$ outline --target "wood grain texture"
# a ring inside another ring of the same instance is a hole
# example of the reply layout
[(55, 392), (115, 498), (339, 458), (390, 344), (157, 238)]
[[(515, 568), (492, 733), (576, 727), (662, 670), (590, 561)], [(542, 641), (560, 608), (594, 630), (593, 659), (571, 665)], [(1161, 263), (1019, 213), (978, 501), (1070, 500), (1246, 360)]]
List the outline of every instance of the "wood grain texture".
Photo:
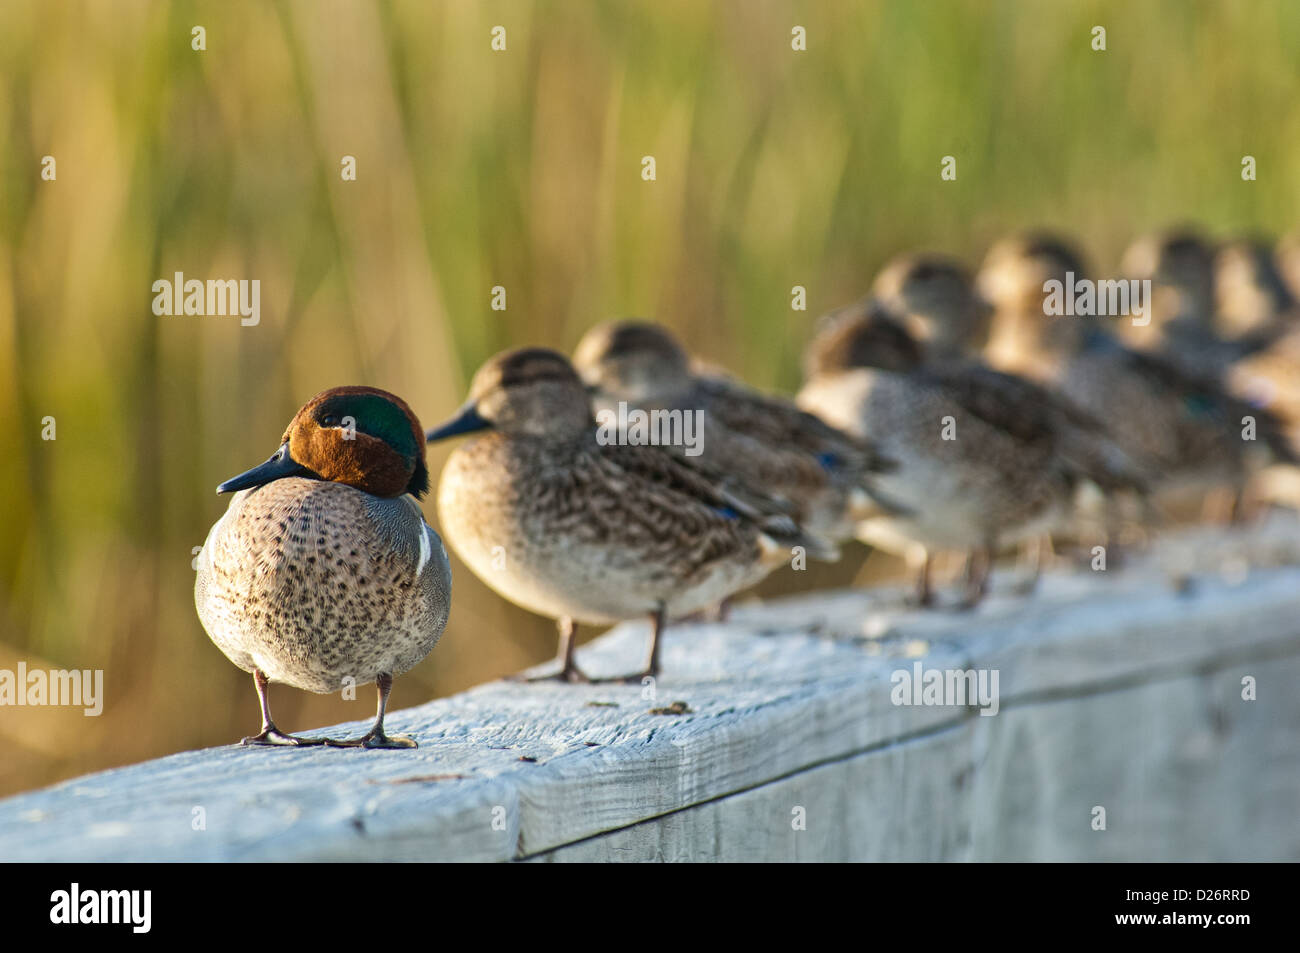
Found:
[[(1294, 822), (1300, 739), (1292, 729), (1300, 715), (1300, 698), (1285, 688), (1300, 679), (1300, 658), (1270, 666), (1267, 697), (1249, 705), (1239, 700), (1240, 675), (1259, 668), (1238, 666), (1102, 694), (1013, 707), (996, 719), (969, 719), (952, 728), (817, 767), (759, 787), (537, 855), (533, 862), (722, 860), (739, 862), (860, 861), (1251, 861), (1300, 859), (1300, 826)], [(1106, 830), (1092, 829), (1092, 809), (1106, 807)], [(804, 828), (795, 829), (795, 810), (802, 810)], [(1264, 759), (1284, 769), (1261, 770)]]
[[(389, 715), (389, 728), (420, 739), (417, 751), (207, 749), (92, 775), (0, 802), (0, 860), (437, 860), (1300, 859), (1300, 737), (1293, 731), (1300, 715), (1300, 534), (1294, 521), (1277, 519), (1249, 533), (1191, 532), (1166, 541), (1122, 572), (1054, 571), (1029, 600), (998, 591), (976, 614), (910, 611), (893, 590), (813, 594), (770, 604), (740, 606), (729, 623), (672, 627), (665, 638), (665, 675), (654, 687), (495, 683)], [(895, 706), (889, 676), (919, 659), (928, 668), (996, 668), (1000, 679), (1000, 713), (986, 718), (969, 708)], [(627, 670), (643, 651), (644, 626), (629, 623), (579, 651), (581, 665), (594, 674)], [(1259, 701), (1241, 700), (1242, 676), (1257, 679)], [(1107, 831), (1090, 829), (1092, 806), (1107, 807)], [(328, 729), (331, 734), (360, 734), (365, 721)], [(677, 700), (689, 707), (683, 714), (651, 714)], [(806, 809), (806, 830), (791, 828), (794, 807)]]

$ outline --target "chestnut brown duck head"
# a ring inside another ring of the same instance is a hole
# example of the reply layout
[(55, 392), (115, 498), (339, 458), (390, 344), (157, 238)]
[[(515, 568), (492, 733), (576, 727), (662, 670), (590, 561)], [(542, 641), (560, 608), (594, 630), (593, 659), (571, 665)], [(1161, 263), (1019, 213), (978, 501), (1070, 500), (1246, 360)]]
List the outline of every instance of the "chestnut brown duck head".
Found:
[(377, 388), (365, 386), (341, 386), (322, 391), (301, 408), (285, 430), (281, 445), (268, 461), (219, 485), (218, 494), (256, 487), (284, 477), (305, 477), (344, 484), (380, 498), (396, 498), (408, 493), (420, 499), (430, 489), (423, 430), (416, 416), (401, 398)]

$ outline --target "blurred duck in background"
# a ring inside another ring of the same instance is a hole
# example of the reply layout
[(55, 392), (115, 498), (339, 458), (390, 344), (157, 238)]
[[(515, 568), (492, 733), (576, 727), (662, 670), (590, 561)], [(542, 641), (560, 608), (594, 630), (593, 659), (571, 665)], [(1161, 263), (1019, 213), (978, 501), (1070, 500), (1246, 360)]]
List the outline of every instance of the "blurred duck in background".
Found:
[(1055, 357), (1044, 364), (1045, 353), (1057, 351), (1057, 347), (1045, 347), (1043, 339), (1062, 334), (1063, 320), (1048, 315), (1045, 306), (1048, 292), (1044, 285), (1050, 280), (1062, 280), (1080, 265), (1070, 246), (1054, 234), (1040, 231), (1011, 236), (998, 241), (988, 250), (975, 278), (975, 290), (992, 308), (989, 337), (983, 356), (990, 365), (1005, 372), (1021, 374), (1047, 382), (1055, 381), (1058, 361)]
[(937, 254), (904, 254), (891, 259), (873, 281), (872, 294), (888, 311), (900, 319), (911, 336), (924, 346), (931, 359), (950, 357), (968, 357), (983, 350), (988, 342), (992, 309), (986, 301), (974, 292), (971, 275), (963, 265), (952, 259)]
[(858, 437), (876, 441), (882, 453), (899, 463), (895, 471), (880, 476), (881, 491), (907, 508), (907, 513), (876, 516), (859, 524), (858, 536), (870, 544), (903, 556), (916, 574), (916, 600), (923, 605), (934, 604), (930, 570), (936, 551), (953, 550), (968, 553), (962, 608), (974, 607), (987, 594), (992, 561), (1000, 545), (1038, 538), (1063, 521), (1081, 479), (1112, 479), (1089, 453), (1081, 453), (1066, 411), (1040, 387), (971, 361), (928, 360), (923, 347), (882, 303), (871, 299), (822, 318), (805, 355), (805, 383), (797, 398), (798, 405)]
[(882, 498), (875, 487), (876, 476), (892, 466), (869, 441), (858, 439), (799, 409), (792, 401), (762, 393), (692, 362), (677, 340), (663, 326), (641, 321), (616, 321), (595, 326), (581, 340), (574, 353), (574, 366), (588, 387), (597, 419), (625, 420), (629, 410), (694, 414), (700, 428), (698, 446), (670, 442), (669, 450), (693, 464), (706, 467), (725, 485), (770, 495), (782, 503), (805, 530), (836, 544), (850, 538), (858, 521), (899, 507)]
[(1216, 304), (1215, 322), (1220, 334), (1232, 341), (1257, 341), (1266, 348), (1299, 324), (1296, 301), (1279, 267), (1279, 258), (1267, 242), (1259, 239), (1241, 238), (1224, 243), (1217, 251), (1214, 261)]
[[(1163, 359), (1196, 376), (1220, 381), (1234, 362), (1267, 346), (1275, 335), (1260, 322), (1251, 327), (1224, 325), (1220, 306), (1225, 298), (1218, 285), (1222, 272), (1223, 250), (1215, 247), (1195, 229), (1184, 228), (1145, 236), (1132, 243), (1121, 259), (1120, 272), (1123, 279), (1151, 280), (1150, 323), (1123, 322), (1118, 333), (1129, 346), (1158, 353)], [(1228, 288), (1230, 299), (1238, 308), (1255, 307), (1255, 302), (1246, 302), (1241, 281)], [(1228, 253), (1229, 270), (1238, 268), (1238, 248)]]
[[(1221, 518), (1240, 513), (1242, 490), (1250, 473), (1271, 459), (1293, 464), (1296, 454), (1286, 439), (1284, 425), (1273, 413), (1255, 408), (1232, 394), (1213, 377), (1191, 371), (1186, 360), (1176, 360), (1166, 350), (1136, 350), (1121, 341), (1114, 327), (1130, 318), (1057, 316), (1047, 313), (1045, 282), (1071, 275), (1076, 280), (1089, 277), (1084, 263), (1068, 243), (1053, 236), (1039, 234), (1003, 240), (990, 251), (977, 279), (996, 307), (989, 357), (1002, 367), (1033, 374), (1055, 383), (1065, 397), (1105, 425), (1117, 443), (1145, 472), (1153, 474), (1165, 499), (1193, 493), (1199, 501), (1217, 487), (1229, 490), (1209, 512)], [(1184, 285), (1201, 289), (1183, 299), (1183, 310), (1199, 323), (1205, 285), (1188, 279)]]
[[(989, 344), (993, 308), (977, 290), (972, 276), (962, 265), (939, 256), (921, 254), (900, 256), (888, 263), (872, 287), (886, 296), (878, 300), (924, 342), (927, 363), (955, 362), (987, 366), (981, 353)], [(1107, 541), (1118, 531), (1116, 497), (1122, 494), (1144, 508), (1151, 476), (1109, 437), (1105, 422), (1092, 416), (1046, 385), (1023, 376), (1001, 376), (997, 384), (1005, 393), (1015, 393), (1020, 403), (1038, 402), (1053, 409), (1055, 422), (1068, 453), (1087, 477), (1088, 488), (1100, 491), (1105, 506), (1104, 525), (1094, 530)], [(1084, 507), (1075, 507), (1066, 522), (1053, 528), (1051, 534), (1036, 541), (1028, 553), (1035, 581), (1044, 555), (1052, 550), (1052, 538), (1077, 539), (1082, 526), (1075, 517), (1083, 515)], [(996, 377), (983, 374), (984, 387)]]
[(1282, 277), (1292, 298), (1300, 301), (1300, 229), (1286, 236), (1278, 242), (1275, 254), (1275, 266)]
[[(1254, 407), (1265, 409), (1284, 421), (1291, 446), (1300, 446), (1300, 308), (1280, 268), (1287, 258), (1284, 245), (1275, 254), (1261, 241), (1240, 240), (1224, 245), (1216, 262), (1220, 316), (1224, 326), (1244, 334), (1267, 335), (1269, 346), (1233, 364), (1227, 379), (1231, 390)], [(1300, 509), (1300, 469), (1274, 464), (1260, 473), (1250, 487), (1250, 496), (1259, 501)]]

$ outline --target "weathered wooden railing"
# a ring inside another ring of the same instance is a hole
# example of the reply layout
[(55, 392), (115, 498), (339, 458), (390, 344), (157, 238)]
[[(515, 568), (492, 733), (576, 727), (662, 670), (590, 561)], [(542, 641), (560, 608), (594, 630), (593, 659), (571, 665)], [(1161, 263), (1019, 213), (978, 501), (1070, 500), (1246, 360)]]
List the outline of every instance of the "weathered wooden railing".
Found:
[[(1167, 539), (1124, 571), (1050, 573), (1032, 599), (996, 595), (975, 614), (906, 611), (893, 591), (826, 593), (738, 609), (728, 624), (670, 628), (663, 676), (656, 687), (495, 683), (390, 715), (390, 728), (419, 737), (417, 751), (207, 749), (92, 775), (0, 802), (0, 859), (31, 860), (753, 860), (924, 859), (1243, 860), (1300, 858), (1300, 532), (1292, 519), (1277, 519), (1247, 534), (1194, 531)], [(997, 714), (983, 717), (978, 708), (894, 704), (901, 674), (922, 670), (977, 670), (997, 675)], [(645, 629), (628, 624), (579, 653), (595, 674), (636, 664)]]

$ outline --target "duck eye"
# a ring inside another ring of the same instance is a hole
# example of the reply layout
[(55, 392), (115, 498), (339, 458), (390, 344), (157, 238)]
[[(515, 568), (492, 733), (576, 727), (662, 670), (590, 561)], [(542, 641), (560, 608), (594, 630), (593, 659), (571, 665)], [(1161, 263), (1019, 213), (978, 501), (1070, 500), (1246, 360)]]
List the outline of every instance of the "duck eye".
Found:
[(335, 426), (339, 423), (337, 415), (330, 414), (322, 417), (322, 424), (327, 427)]

